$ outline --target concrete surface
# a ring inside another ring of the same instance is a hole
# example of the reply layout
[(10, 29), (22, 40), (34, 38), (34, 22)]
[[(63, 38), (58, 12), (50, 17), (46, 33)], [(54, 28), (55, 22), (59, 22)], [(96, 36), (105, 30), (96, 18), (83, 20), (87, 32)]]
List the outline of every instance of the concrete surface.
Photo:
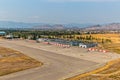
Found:
[(44, 63), (45, 64), (41, 67), (39, 67), (32, 69), (30, 69), (18, 72), (3, 76), (0, 77), (0, 80), (63, 80), (65, 78), (73, 76), (84, 72), (92, 70), (98, 68), (99, 63), (97, 63), (95, 62), (82, 59), (73, 57), (60, 54), (59, 54), (52, 52), (43, 50), (30, 46), (29, 46), (25, 44), (21, 44), (23, 45), (14, 43), (10, 42), (12, 41), (7, 41), (1, 40), (0, 42), (0, 46), (2, 46), (14, 49), (15, 50), (17, 50), (25, 54), (26, 55), (31, 57), (35, 59)]

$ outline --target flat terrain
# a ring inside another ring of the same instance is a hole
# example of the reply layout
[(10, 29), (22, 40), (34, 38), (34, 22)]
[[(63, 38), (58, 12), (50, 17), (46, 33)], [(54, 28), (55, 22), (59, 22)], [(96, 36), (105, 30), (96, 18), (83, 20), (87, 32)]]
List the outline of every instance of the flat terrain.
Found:
[(8, 48), (0, 47), (0, 76), (15, 72), (27, 69), (37, 67), (42, 65), (43, 64), (31, 58), (26, 56), (23, 54), (19, 52)]
[(58, 54), (60, 54), (73, 57), (86, 60), (98, 63), (105, 63), (109, 61), (113, 60), (120, 57), (120, 55), (118, 54), (116, 54), (113, 52), (104, 53), (100, 52), (93, 52), (95, 51), (91, 52), (88, 52), (88, 50), (83, 48), (76, 47), (64, 48), (52, 45), (45, 44), (41, 43), (36, 43), (35, 41), (23, 40), (9, 40), (5, 41), (4, 39), (4, 42), (9, 42), (10, 43), (19, 45), (33, 48), (42, 50), (55, 53)]
[(20, 51), (26, 55), (27, 55), (39, 61), (41, 61), (45, 64), (41, 67), (35, 68), (36, 69), (31, 69), (15, 73), (0, 77), (0, 80), (59, 80), (63, 79), (67, 77), (70, 77), (77, 74), (91, 70), (96, 69), (94, 68), (98, 68), (94, 65), (98, 65), (98, 63), (94, 62), (81, 59), (72, 57), (59, 54), (57, 54), (55, 53), (42, 50), (31, 47), (11, 43), (10, 41), (1, 41), (0, 44), (2, 46), (14, 49)]
[[(110, 66), (106, 69), (101, 71), (94, 74), (92, 74), (88, 76), (80, 78), (77, 78), (81, 76), (82, 75), (79, 75), (70, 79), (67, 80), (120, 80), (120, 59), (119, 59), (115, 61), (112, 61), (112, 65), (110, 61)], [(91, 34), (91, 36), (95, 38), (99, 38), (99, 40), (102, 39), (108, 39), (112, 41), (111, 43), (106, 43), (102, 44), (101, 43), (99, 47), (105, 49), (110, 50), (108, 51), (115, 53), (113, 52), (120, 54), (120, 34)], [(85, 36), (87, 35), (82, 35)], [(89, 36), (88, 34), (87, 36)]]
[(67, 78), (83, 73), (93, 70), (99, 67), (104, 65), (105, 63), (109, 61), (120, 57), (119, 55), (110, 53), (106, 53), (92, 52), (87, 52), (87, 50), (85, 49), (70, 47), (72, 48), (62, 48), (50, 45), (48, 45), (40, 43), (35, 43), (33, 40), (32, 42), (21, 40), (1, 40), (0, 43), (0, 45), (6, 47), (14, 49), (19, 51), (25, 54), (26, 55), (31, 57), (35, 59), (44, 63), (45, 64), (41, 67), (35, 68), (36, 69), (31, 69), (15, 73), (0, 77), (0, 80), (62, 80), (66, 78)]

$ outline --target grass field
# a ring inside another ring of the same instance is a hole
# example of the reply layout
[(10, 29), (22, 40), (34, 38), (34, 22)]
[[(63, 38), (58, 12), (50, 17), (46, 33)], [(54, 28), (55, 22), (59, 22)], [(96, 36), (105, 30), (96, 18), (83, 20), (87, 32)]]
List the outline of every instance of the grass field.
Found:
[(35, 60), (31, 58), (26, 56), (23, 54), (19, 52), (8, 48), (0, 47), (0, 76), (15, 72), (27, 69), (37, 67), (42, 65), (42, 63)]
[(91, 34), (92, 37), (102, 39), (109, 39), (113, 42), (111, 43), (120, 43), (120, 34)]

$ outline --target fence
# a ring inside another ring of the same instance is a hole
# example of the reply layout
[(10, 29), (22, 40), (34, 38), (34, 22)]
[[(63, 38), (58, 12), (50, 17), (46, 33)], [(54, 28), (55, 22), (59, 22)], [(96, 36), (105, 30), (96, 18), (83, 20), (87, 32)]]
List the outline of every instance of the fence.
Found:
[(106, 53), (109, 51), (101, 49), (93, 48), (88, 48), (88, 51), (93, 51)]
[(70, 45), (64, 44), (53, 42), (43, 42), (44, 44), (48, 44), (57, 46), (65, 48), (70, 48)]

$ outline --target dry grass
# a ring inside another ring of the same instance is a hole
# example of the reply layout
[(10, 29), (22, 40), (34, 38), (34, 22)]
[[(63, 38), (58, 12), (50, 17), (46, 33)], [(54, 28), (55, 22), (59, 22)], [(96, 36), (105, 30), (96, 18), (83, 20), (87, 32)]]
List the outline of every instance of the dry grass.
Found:
[(105, 39), (109, 39), (113, 42), (112, 43), (108, 43), (100, 44), (100, 46), (98, 47), (106, 49), (112, 52), (115, 52), (120, 54), (120, 34), (92, 34), (93, 37), (101, 38), (102, 40), (102, 38)]
[(78, 80), (120, 80), (120, 59), (117, 60), (111, 63), (113, 64), (108, 68), (102, 71), (97, 73), (94, 75), (93, 74), (86, 77), (84, 77)]
[(28, 57), (21, 53), (17, 51), (15, 51), (11, 49), (0, 47), (0, 76), (5, 75), (10, 73), (19, 71), (31, 68), (37, 67), (42, 65), (42, 63), (35, 60), (29, 57)]
[(120, 43), (112, 43), (110, 44), (102, 44), (101, 46), (106, 49), (112, 52), (116, 52), (116, 53), (120, 54)]
[(111, 43), (120, 43), (120, 34), (91, 34), (92, 37), (102, 39), (109, 39), (113, 42)]
[[(90, 36), (91, 35), (92, 38), (95, 38), (91, 41), (93, 41), (97, 42), (95, 41), (100, 42), (101, 42), (102, 39), (105, 39), (103, 40), (108, 39), (110, 40), (114, 43), (120, 43), (120, 34), (84, 34), (82, 35), (75, 35), (75, 39), (78, 39), (76, 38), (81, 36), (82, 37)], [(97, 39), (98, 40), (96, 40), (96, 39)]]

